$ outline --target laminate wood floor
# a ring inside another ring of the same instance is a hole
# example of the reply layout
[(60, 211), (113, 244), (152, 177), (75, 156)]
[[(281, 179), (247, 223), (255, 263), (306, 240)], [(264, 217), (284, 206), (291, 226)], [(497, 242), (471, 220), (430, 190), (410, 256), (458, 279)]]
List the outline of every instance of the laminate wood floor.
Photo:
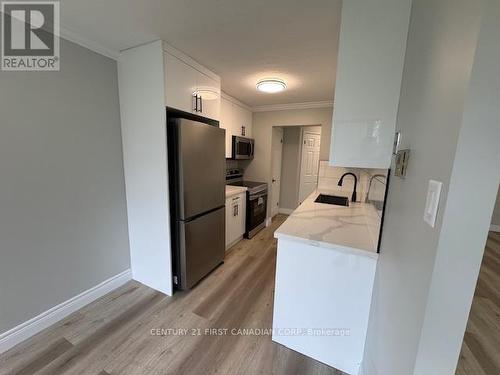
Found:
[(136, 282), (132, 281), (76, 312), (60, 322), (8, 351), (0, 356), (0, 375), (11, 374), (36, 374), (40, 375), (73, 374), (105, 375), (150, 374), (234, 374), (339, 375), (343, 373), (271, 341), (270, 335), (223, 335), (216, 329), (269, 329), (272, 325), (272, 316), (276, 246), (272, 233), (285, 220), (284, 216), (279, 215), (273, 220), (273, 224), (251, 240), (244, 240), (235, 245), (226, 256), (226, 261), (191, 291), (177, 293), (172, 297), (168, 297)]
[(456, 375), (500, 375), (500, 233), (490, 232), (487, 242), (468, 322), (457, 368)]

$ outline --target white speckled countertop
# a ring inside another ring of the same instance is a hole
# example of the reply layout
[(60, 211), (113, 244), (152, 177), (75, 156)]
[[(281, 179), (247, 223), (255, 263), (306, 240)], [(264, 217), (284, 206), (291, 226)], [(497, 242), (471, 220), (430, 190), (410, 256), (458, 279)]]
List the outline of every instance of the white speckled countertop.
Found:
[(247, 191), (247, 187), (238, 186), (226, 185), (225, 190), (225, 194), (226, 198), (228, 198), (242, 193)]
[(354, 203), (350, 202), (348, 207), (313, 202), (319, 194), (339, 195), (339, 192), (317, 189), (302, 203), (274, 233), (275, 238), (285, 238), (304, 242), (312, 245), (352, 252), (371, 257), (378, 258), (377, 250), (380, 224), (380, 217), (373, 205), (366, 203)]

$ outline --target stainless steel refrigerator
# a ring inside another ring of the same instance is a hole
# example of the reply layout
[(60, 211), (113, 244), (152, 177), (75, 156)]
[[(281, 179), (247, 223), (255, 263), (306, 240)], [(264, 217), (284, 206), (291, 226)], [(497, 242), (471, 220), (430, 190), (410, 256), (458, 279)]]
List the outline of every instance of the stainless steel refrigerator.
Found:
[(225, 130), (218, 127), (218, 122), (198, 117), (193, 115), (188, 118), (183, 118), (176, 114), (168, 113), (167, 136), (168, 146), (171, 225), (174, 285), (179, 290), (189, 289), (216, 267), (223, 262), (225, 250)]

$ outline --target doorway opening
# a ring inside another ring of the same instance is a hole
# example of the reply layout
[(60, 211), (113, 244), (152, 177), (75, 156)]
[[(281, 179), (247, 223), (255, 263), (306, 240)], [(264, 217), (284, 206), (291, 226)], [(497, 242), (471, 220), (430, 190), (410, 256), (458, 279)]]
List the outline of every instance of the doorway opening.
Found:
[(271, 217), (274, 217), (277, 213), (289, 214), (317, 188), (321, 141), (321, 125), (310, 125), (306, 126), (289, 126), (273, 127), (272, 140), (272, 158)]
[(500, 357), (497, 352), (500, 344), (500, 189), (499, 189), (481, 266), (461, 350), (456, 375), (467, 375), (471, 374), (486, 375), (500, 374)]

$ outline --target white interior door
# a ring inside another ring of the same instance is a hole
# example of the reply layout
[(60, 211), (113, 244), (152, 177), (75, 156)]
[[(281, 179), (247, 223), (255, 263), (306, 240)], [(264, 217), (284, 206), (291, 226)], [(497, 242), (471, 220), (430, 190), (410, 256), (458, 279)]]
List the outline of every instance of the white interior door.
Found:
[(279, 207), (280, 191), (280, 182), (282, 163), (282, 149), (283, 133), (283, 129), (278, 127), (273, 127), (272, 132), (272, 175), (271, 198), (271, 215), (272, 217), (278, 214)]
[(319, 159), (321, 133), (315, 132), (309, 130), (303, 129), (303, 139), (302, 144), (300, 176), (299, 195), (299, 203), (303, 202), (305, 198), (309, 195), (316, 189), (318, 181)]

